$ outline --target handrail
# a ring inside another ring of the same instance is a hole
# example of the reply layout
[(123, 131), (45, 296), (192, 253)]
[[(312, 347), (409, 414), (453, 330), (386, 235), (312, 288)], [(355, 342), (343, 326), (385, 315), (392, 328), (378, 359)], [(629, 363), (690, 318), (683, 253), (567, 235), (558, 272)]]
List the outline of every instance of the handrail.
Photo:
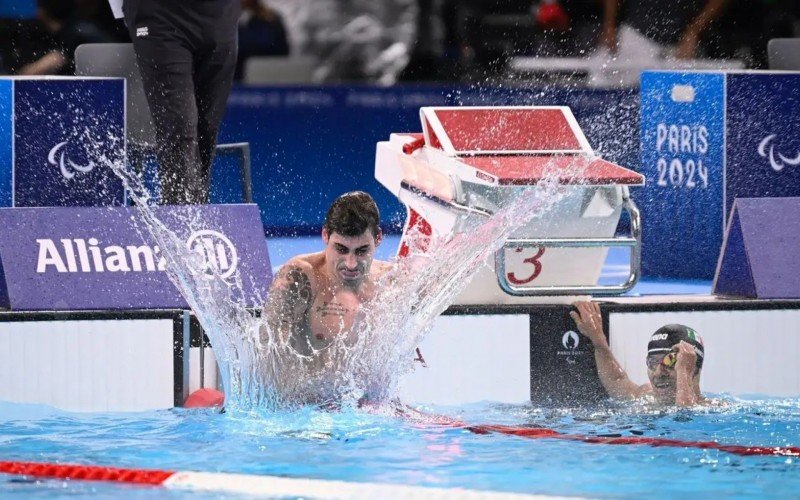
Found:
[[(500, 288), (507, 293), (514, 296), (573, 295), (591, 294), (596, 295), (612, 295), (625, 293), (633, 288), (638, 281), (641, 270), (641, 220), (640, 213), (634, 202), (629, 197), (627, 189), (623, 189), (623, 208), (628, 211), (631, 222), (631, 236), (627, 237), (597, 238), (548, 238), (526, 239), (509, 239), (495, 254), (495, 270)], [(557, 285), (535, 286), (517, 286), (510, 283), (506, 276), (505, 249), (509, 247), (539, 247), (564, 247), (581, 248), (604, 247), (630, 247), (630, 261), (628, 277), (625, 281), (617, 285)]]
[[(518, 238), (508, 239), (495, 254), (495, 270), (500, 288), (508, 294), (516, 296), (571, 295), (593, 294), (598, 295), (612, 295), (625, 293), (634, 287), (638, 281), (641, 270), (641, 217), (638, 208), (630, 198), (627, 186), (621, 186), (623, 194), (622, 208), (629, 213), (631, 224), (631, 235), (607, 238), (542, 238), (528, 239)], [(628, 247), (630, 251), (629, 273), (625, 281), (617, 285), (573, 285), (519, 286), (511, 284), (506, 277), (505, 249), (509, 247), (522, 248), (539, 247), (568, 247), (577, 248), (612, 247)], [(452, 200), (446, 200), (426, 192), (404, 179), (401, 183), (400, 190), (426, 199), (463, 214), (477, 215), (487, 218), (493, 216), (490, 211), (480, 208), (469, 207)]]
[(407, 180), (401, 181), (400, 190), (408, 192), (447, 207), (466, 214), (477, 215), (488, 218), (492, 216), (492, 213), (486, 209), (470, 207), (459, 203), (453, 200), (446, 200), (426, 192), (419, 188), (410, 184)]

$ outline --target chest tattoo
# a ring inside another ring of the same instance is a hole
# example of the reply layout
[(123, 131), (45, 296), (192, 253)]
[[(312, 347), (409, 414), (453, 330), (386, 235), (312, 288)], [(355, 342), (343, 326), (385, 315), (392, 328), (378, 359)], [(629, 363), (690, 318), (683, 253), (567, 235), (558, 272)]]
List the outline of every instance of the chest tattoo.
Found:
[(316, 307), (315, 312), (319, 314), (321, 318), (328, 316), (332, 316), (343, 317), (349, 312), (348, 308), (341, 304), (333, 301), (324, 301)]

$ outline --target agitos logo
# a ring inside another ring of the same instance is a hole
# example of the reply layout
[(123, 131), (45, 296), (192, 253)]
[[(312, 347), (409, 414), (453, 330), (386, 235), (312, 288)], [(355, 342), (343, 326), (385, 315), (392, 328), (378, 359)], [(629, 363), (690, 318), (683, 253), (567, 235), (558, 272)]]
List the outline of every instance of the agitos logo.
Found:
[(760, 141), (758, 148), (758, 153), (761, 157), (768, 158), (772, 169), (776, 172), (781, 172), (786, 165), (792, 166), (796, 166), (800, 165), (800, 152), (793, 158), (788, 158), (779, 152), (775, 152), (774, 138), (776, 137), (776, 134), (770, 134)]
[(87, 173), (94, 169), (95, 163), (91, 160), (85, 165), (76, 164), (67, 157), (66, 146), (69, 141), (63, 141), (52, 148), (49, 152), (47, 160), (50, 165), (58, 166), (63, 177), (67, 179), (75, 178), (76, 172)]

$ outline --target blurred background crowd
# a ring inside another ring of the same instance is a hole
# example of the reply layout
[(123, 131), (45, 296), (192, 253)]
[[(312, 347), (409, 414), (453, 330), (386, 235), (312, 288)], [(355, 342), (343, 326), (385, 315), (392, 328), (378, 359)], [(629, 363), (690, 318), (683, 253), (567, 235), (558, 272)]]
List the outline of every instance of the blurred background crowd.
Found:
[[(305, 67), (308, 83), (343, 82), (370, 82), (388, 85), (404, 82), (427, 81), (471, 82), (513, 78), (513, 58), (559, 58), (565, 60), (591, 59), (599, 54), (623, 60), (637, 59), (642, 52), (653, 58), (736, 60), (743, 68), (767, 68), (766, 46), (769, 39), (800, 36), (800, 2), (794, 0), (572, 0), (242, 0), (243, 11), (239, 25), (239, 60), (235, 77), (248, 83), (264, 83), (246, 61), (266, 57), (274, 74), (283, 60)], [(73, 73), (75, 47), (84, 43), (130, 41), (121, 20), (115, 20), (106, 0), (0, 0), (0, 74), (38, 75)]]

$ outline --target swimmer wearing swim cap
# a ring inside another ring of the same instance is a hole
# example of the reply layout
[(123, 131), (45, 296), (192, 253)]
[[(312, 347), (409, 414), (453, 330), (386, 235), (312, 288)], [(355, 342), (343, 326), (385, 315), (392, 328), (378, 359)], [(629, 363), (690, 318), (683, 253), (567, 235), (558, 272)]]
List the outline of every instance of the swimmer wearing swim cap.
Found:
[(665, 325), (652, 334), (648, 346), (646, 361), (649, 382), (640, 386), (632, 382), (611, 351), (603, 329), (599, 305), (593, 302), (575, 302), (576, 311), (569, 312), (579, 331), (593, 343), (598, 374), (602, 384), (611, 397), (619, 399), (634, 399), (650, 395), (659, 403), (684, 407), (696, 405), (705, 401), (700, 391), (699, 384), (701, 371), (704, 359), (704, 346), (701, 338), (694, 330), (686, 326), (677, 324)]

